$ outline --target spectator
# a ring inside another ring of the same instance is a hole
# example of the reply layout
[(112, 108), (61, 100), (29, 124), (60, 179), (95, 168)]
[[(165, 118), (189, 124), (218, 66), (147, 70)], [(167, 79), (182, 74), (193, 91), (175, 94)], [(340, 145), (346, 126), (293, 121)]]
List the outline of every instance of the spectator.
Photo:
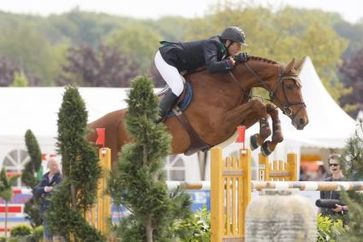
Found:
[(318, 168), (316, 176), (316, 180), (325, 180), (327, 178), (328, 174), (328, 173), (323, 163), (321, 161), (321, 163), (319, 162)]
[[(342, 172), (341, 165), (339, 159), (339, 155), (337, 154), (332, 154), (331, 156), (330, 154), (328, 161), (329, 169), (331, 173), (331, 175), (326, 178), (325, 181), (343, 181), (345, 180), (344, 176)], [(341, 219), (345, 222), (345, 216), (344, 216), (347, 212), (348, 211), (348, 207), (344, 205), (335, 204), (335, 208), (321, 208), (321, 211), (322, 215), (331, 217), (333, 219)], [(320, 193), (320, 199), (329, 199), (340, 200), (340, 192), (338, 191), (323, 191), (321, 192)]]
[(57, 186), (62, 180), (62, 176), (59, 170), (59, 165), (55, 157), (51, 157), (47, 164), (47, 168), (50, 170), (45, 174), (44, 174), (42, 179), (40, 183), (34, 188), (33, 193), (35, 198), (39, 198), (40, 202), (40, 211), (43, 222), (44, 232), (44, 241), (49, 242), (53, 241), (53, 236), (49, 229), (49, 227), (46, 219), (45, 214), (50, 204), (50, 198), (55, 186)]

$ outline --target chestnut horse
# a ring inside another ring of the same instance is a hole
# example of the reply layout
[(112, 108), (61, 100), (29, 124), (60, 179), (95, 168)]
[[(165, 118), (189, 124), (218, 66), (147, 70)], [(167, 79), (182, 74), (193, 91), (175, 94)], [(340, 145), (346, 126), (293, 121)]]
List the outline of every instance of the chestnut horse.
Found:
[[(185, 78), (190, 82), (193, 90), (193, 97), (189, 106), (183, 114), (194, 134), (190, 134), (180, 120), (175, 116), (168, 118), (164, 122), (172, 136), (172, 154), (195, 152), (202, 148), (208, 148), (221, 143), (234, 135), (237, 126), (243, 125), (247, 128), (260, 121), (260, 133), (251, 137), (251, 146), (253, 150), (262, 144), (262, 152), (269, 155), (283, 139), (277, 109), (271, 104), (265, 104), (258, 100), (250, 100), (249, 94), (252, 87), (262, 87), (270, 93), (270, 101), (279, 108), (291, 119), (293, 125), (298, 129), (303, 129), (308, 122), (308, 117), (301, 91), (301, 84), (298, 74), (302, 61), (296, 65), (294, 59), (285, 66), (274, 61), (259, 57), (249, 56), (247, 62), (236, 65), (232, 71), (225, 73), (210, 74), (207, 70), (186, 74)], [(129, 142), (124, 120), (127, 113), (127, 109), (112, 112), (89, 124), (91, 129), (100, 128), (106, 128), (106, 138), (105, 145), (112, 149), (112, 160), (114, 165), (117, 158), (118, 153), (124, 144)], [(269, 116), (272, 118), (273, 130), (271, 141), (264, 140), (271, 135), (271, 131), (267, 120)], [(89, 141), (96, 141), (96, 134), (94, 131), (89, 137)], [(195, 145), (195, 136), (205, 146)]]

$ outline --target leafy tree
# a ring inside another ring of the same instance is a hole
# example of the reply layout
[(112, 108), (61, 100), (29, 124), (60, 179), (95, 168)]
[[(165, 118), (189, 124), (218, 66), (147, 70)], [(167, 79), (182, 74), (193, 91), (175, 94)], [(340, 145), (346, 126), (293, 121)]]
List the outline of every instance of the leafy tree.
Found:
[[(88, 45), (96, 49), (102, 41), (103, 37), (110, 33), (116, 28), (128, 23), (129, 21), (125, 18), (118, 17), (102, 13), (88, 12), (82, 11), (77, 7), (66, 13), (58, 15), (52, 15), (47, 18), (46, 21), (42, 21), (39, 25), (39, 27), (51, 43), (60, 44), (58, 43), (69, 42), (73, 46), (84, 45)], [(129, 20), (134, 22), (137, 20)]]
[[(345, 165), (343, 166), (346, 179), (351, 181), (358, 180), (363, 180), (363, 124), (361, 121), (355, 133), (348, 141), (344, 149), (341, 162)], [(362, 240), (363, 233), (363, 229), (361, 225), (363, 218), (363, 194), (358, 192), (352, 191), (347, 192), (342, 192), (342, 197), (348, 207), (349, 222), (347, 226), (347, 232), (341, 237), (341, 241), (348, 241), (357, 242)]]
[(185, 33), (186, 28), (190, 20), (182, 17), (172, 16), (167, 16), (154, 21), (148, 21), (150, 28), (154, 29), (158, 34), (159, 32), (161, 36), (164, 40), (173, 41), (179, 41), (183, 39), (184, 39)]
[(342, 161), (344, 165), (344, 172), (349, 180), (363, 180), (363, 125), (362, 121), (361, 121), (354, 135), (347, 141), (342, 157)]
[(354, 191), (350, 191), (348, 192), (342, 192), (342, 198), (347, 205), (349, 210), (348, 212), (349, 220), (347, 227), (346, 233), (345, 233), (339, 238), (339, 242), (340, 241), (359, 242), (362, 241), (363, 231), (362, 225), (363, 215), (363, 194)]
[[(26, 163), (21, 177), (22, 181), (25, 185), (31, 189), (35, 188), (35, 187), (40, 181), (43, 170), (41, 166), (42, 156), (39, 145), (36, 138), (31, 130), (27, 130), (25, 136), (25, 142), (29, 156), (30, 156), (30, 162)], [(25, 204), (24, 209), (24, 213), (27, 214), (27, 219), (29, 219), (32, 227), (36, 227), (42, 224), (39, 208), (39, 201), (34, 198), (30, 198)]]
[(62, 168), (64, 179), (54, 192), (51, 198), (51, 204), (46, 216), (49, 222), (51, 229), (63, 235), (68, 239), (73, 236), (75, 241), (103, 241), (104, 239), (100, 233), (85, 220), (87, 210), (91, 209), (96, 200), (97, 190), (97, 183), (101, 175), (101, 169), (98, 163), (98, 157), (95, 148), (86, 140), (87, 128), (87, 113), (84, 102), (80, 96), (77, 88), (71, 87), (67, 87), (64, 95), (63, 100), (58, 116), (58, 150), (62, 157)]
[(338, 18), (336, 22), (335, 22), (333, 26), (337, 33), (344, 38), (349, 40), (349, 45), (344, 54), (343, 57), (349, 59), (352, 55), (358, 51), (363, 48), (363, 41), (362, 43), (363, 35), (363, 22), (360, 22), (353, 24), (346, 21), (341, 18)]
[(121, 222), (117, 232), (123, 241), (170, 241), (174, 236), (172, 233), (172, 226), (174, 220), (190, 216), (190, 197), (178, 190), (170, 194), (166, 185), (163, 169), (165, 158), (170, 148), (170, 137), (165, 128), (164, 124), (154, 122), (158, 117), (158, 101), (153, 92), (153, 86), (151, 80), (144, 77), (140, 77), (134, 81), (127, 101), (129, 107), (126, 121), (128, 133), (133, 137), (134, 143), (125, 145), (122, 150), (118, 164), (117, 169), (112, 171), (111, 178), (109, 184), (109, 191), (116, 205), (123, 205), (132, 213)]
[(16, 87), (24, 87), (28, 86), (28, 82), (27, 78), (23, 72), (16, 72), (15, 75), (13, 82), (11, 85), (11, 86)]
[(0, 58), (0, 86), (8, 86), (12, 83), (16, 72), (17, 72), (18, 68), (7, 58), (3, 58)]
[(352, 107), (349, 113), (352, 117), (356, 117), (359, 110), (363, 110), (363, 95), (362, 97), (363, 89), (363, 48), (348, 59), (345, 59), (339, 69), (341, 74), (344, 85), (352, 88), (352, 93), (351, 93), (341, 98), (341, 105), (348, 105)]
[(24, 21), (24, 22), (17, 24), (7, 26), (2, 28), (2, 33), (0, 36), (0, 51), (4, 57), (6, 57), (21, 68), (27, 76), (31, 85), (50, 85), (56, 76), (59, 75), (60, 67), (58, 62), (58, 58), (54, 58), (52, 51), (52, 47), (44, 36), (36, 30), (34, 26)]
[(68, 51), (67, 64), (63, 68), (63, 73), (58, 80), (58, 84), (63, 85), (68, 84), (72, 84), (84, 86), (122, 87), (126, 87), (129, 86), (129, 81), (137, 75), (137, 67), (125, 56), (115, 49), (103, 45), (98, 48), (97, 52), (89, 46), (82, 46), (78, 48), (70, 48)]
[(156, 31), (144, 25), (138, 24), (134, 24), (122, 29), (118, 29), (111, 33), (105, 40), (106, 44), (118, 50), (131, 58), (134, 63), (137, 64), (140, 69), (141, 73), (148, 73), (153, 62), (155, 54), (159, 46), (159, 42), (161, 38), (160, 34), (156, 33)]

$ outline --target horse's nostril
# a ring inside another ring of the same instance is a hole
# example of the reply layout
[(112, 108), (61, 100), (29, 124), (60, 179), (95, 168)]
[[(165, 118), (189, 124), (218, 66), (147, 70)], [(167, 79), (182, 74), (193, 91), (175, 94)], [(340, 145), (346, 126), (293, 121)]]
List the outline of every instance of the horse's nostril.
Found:
[(300, 125), (305, 125), (306, 124), (305, 119), (301, 118), (300, 121), (299, 119)]

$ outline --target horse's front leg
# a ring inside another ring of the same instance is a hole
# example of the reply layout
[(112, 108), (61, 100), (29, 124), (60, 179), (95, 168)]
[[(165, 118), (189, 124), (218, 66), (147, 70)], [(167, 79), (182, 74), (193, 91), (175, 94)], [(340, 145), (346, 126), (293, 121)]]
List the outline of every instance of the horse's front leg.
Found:
[(278, 143), (282, 142), (283, 140), (283, 136), (281, 127), (281, 123), (279, 118), (277, 109), (273, 106), (270, 104), (266, 104), (266, 109), (267, 113), (271, 116), (272, 122), (272, 129), (273, 127), (272, 137), (271, 141), (265, 141), (261, 147), (261, 149), (262, 153), (266, 156), (270, 155), (275, 149)]
[(268, 116), (266, 112), (266, 115), (259, 120), (260, 131), (250, 137), (250, 146), (252, 150), (254, 150), (256, 149), (264, 143), (265, 139), (271, 135), (271, 130), (268, 121)]

